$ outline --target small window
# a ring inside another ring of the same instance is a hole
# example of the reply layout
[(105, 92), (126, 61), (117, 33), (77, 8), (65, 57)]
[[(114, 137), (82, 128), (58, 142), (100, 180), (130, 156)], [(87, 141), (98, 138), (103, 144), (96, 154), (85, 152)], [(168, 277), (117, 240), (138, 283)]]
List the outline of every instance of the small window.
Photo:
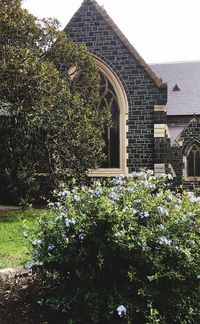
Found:
[(101, 79), (100, 88), (100, 97), (99, 108), (104, 107), (110, 111), (112, 124), (111, 127), (105, 127), (104, 138), (106, 144), (105, 149), (106, 160), (101, 167), (106, 168), (120, 168), (120, 148), (119, 123), (120, 113), (118, 101), (117, 96), (114, 89), (112, 85), (106, 77), (106, 76), (101, 73), (100, 75)]
[(199, 145), (195, 144), (193, 144), (188, 151), (187, 158), (187, 173), (188, 177), (200, 177), (200, 149)]

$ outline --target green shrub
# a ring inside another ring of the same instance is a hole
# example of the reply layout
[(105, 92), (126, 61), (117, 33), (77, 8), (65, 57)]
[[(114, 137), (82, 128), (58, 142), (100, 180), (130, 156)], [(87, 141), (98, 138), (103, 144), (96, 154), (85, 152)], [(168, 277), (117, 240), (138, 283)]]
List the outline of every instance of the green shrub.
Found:
[(120, 177), (103, 184), (97, 181), (89, 187), (74, 188), (70, 191), (66, 190), (57, 193), (58, 202), (51, 204), (56, 213), (55, 217), (42, 220), (32, 243), (34, 248), (33, 257), (34, 267), (42, 278), (55, 286), (55, 293), (43, 302), (55, 309), (66, 313), (66, 321), (71, 324), (96, 323), (195, 323), (200, 322), (199, 298), (200, 268), (199, 251), (200, 217), (200, 199), (195, 197), (192, 193), (172, 191), (168, 185), (170, 176), (164, 175), (158, 179), (154, 177), (152, 170), (145, 173), (135, 173), (127, 178)]

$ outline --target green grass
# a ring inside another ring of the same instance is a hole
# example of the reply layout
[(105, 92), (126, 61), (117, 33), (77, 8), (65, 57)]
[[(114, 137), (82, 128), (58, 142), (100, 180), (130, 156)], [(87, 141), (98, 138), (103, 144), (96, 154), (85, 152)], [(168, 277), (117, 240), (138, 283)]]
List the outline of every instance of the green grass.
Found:
[(28, 252), (31, 247), (30, 246), (27, 239), (24, 238), (23, 231), (25, 224), (28, 228), (33, 229), (37, 226), (38, 221), (38, 217), (44, 216), (49, 211), (40, 209), (35, 209), (31, 210), (19, 211), (21, 210), (13, 211), (0, 211), (0, 269), (5, 268), (12, 267), (16, 267), (20, 265), (24, 265), (31, 258), (28, 256)]

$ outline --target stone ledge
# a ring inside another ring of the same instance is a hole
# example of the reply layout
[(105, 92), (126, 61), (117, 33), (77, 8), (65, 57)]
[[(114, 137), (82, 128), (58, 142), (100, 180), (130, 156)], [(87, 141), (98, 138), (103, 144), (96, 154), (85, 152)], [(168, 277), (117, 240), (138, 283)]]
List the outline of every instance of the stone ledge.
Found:
[(0, 211), (7, 211), (20, 210), (23, 208), (19, 206), (12, 206), (0, 205)]
[(4, 281), (3, 282), (14, 279), (15, 278), (23, 276), (26, 276), (32, 273), (33, 272), (29, 269), (25, 269), (24, 267), (20, 266), (21, 267), (13, 268), (15, 269), (11, 268), (0, 269), (0, 281)]

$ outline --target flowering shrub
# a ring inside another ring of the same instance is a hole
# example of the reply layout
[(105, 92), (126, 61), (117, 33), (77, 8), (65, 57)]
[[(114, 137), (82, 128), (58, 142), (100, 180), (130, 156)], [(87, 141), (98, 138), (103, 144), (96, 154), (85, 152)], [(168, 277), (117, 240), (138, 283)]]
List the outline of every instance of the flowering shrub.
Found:
[(164, 175), (158, 179), (154, 177), (152, 170), (145, 173), (135, 173), (127, 178), (115, 178), (104, 184), (96, 182), (89, 187), (74, 188), (70, 192), (68, 189), (57, 193), (58, 201), (49, 205), (55, 210), (55, 216), (41, 220), (33, 241), (33, 263), (42, 279), (53, 283), (56, 293), (44, 302), (55, 309), (66, 313), (66, 323), (74, 324), (95, 323), (195, 323), (200, 322), (199, 298), (200, 276), (199, 242), (200, 226), (200, 199), (191, 193), (172, 191), (169, 186), (170, 175)]

